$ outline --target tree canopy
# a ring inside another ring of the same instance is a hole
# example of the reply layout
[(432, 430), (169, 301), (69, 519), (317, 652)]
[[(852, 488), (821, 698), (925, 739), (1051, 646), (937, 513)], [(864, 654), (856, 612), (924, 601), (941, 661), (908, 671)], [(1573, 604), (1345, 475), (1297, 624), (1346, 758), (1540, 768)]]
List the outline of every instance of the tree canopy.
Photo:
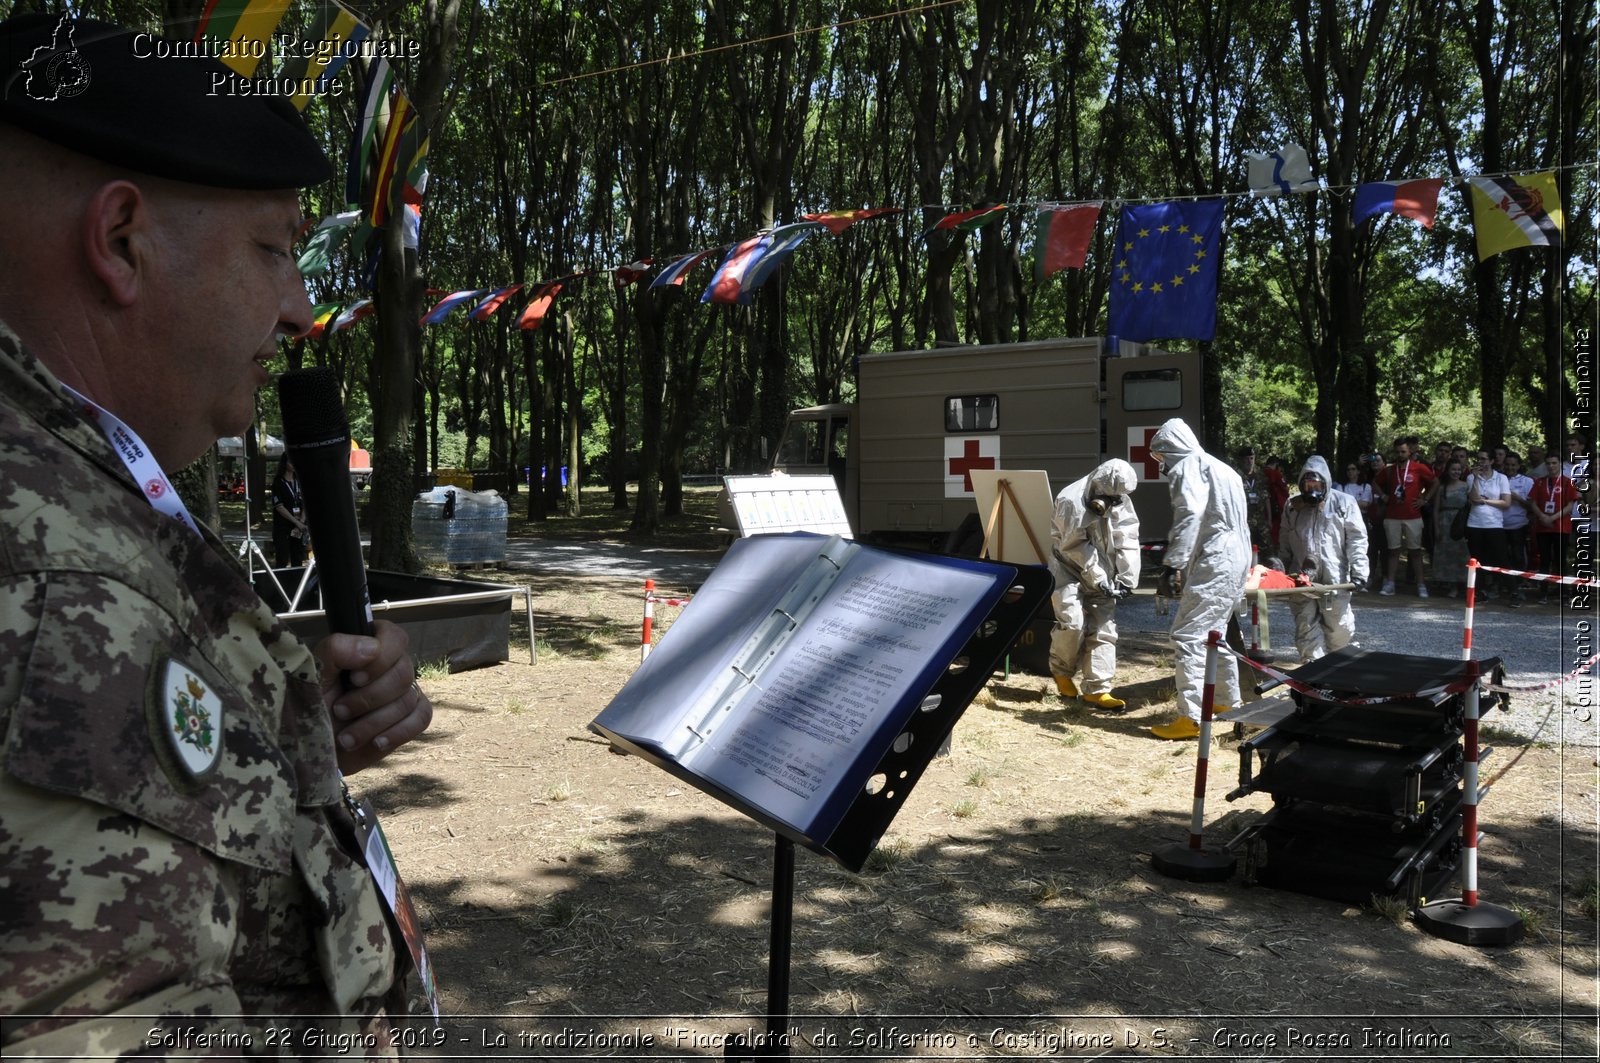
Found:
[[(1103, 333), (1119, 203), (1227, 196), (1216, 337), (1206, 344), (1209, 445), (1347, 460), (1398, 432), (1527, 443), (1567, 432), (1574, 407), (1573, 344), (1595, 324), (1595, 0), (1221, 0), (1201, 6), (1170, 0), (898, 0), (845, 4), (792, 0), (665, 4), (635, 0), (416, 0), (347, 5), (381, 37), (419, 42), (417, 58), (393, 64), (431, 135), (419, 247), (405, 251), (397, 222), (385, 234), (373, 318), (290, 351), (291, 360), (326, 362), (344, 373), (360, 428), (372, 432), (376, 482), (398, 518), (420, 471), (445, 463), (544, 475), (525, 500), (533, 518), (578, 504), (559, 472), (607, 484), (619, 508), (636, 479), (634, 527), (645, 534), (678, 508), (683, 474), (757, 469), (770, 460), (788, 408), (852, 397), (854, 360), (866, 352)], [(700, 303), (720, 249), (675, 286), (618, 285), (614, 267), (728, 246), (811, 212), (890, 206), (904, 211), (810, 237), (744, 306)], [(1464, 177), (1554, 171), (1566, 222), (1560, 247), (1525, 248), (1478, 262)], [(1040, 203), (1102, 202), (1084, 269), (1034, 277), (1034, 217)], [(1393, 215), (1355, 224), (1350, 207), (1359, 182), (1445, 177), (1434, 226)], [(1309, 194), (1250, 197), (1245, 156), (1300, 144), (1320, 184)], [(497, 316), (417, 324), (439, 292), (525, 285)], [(353, 91), (313, 102), (307, 112), (341, 169), (357, 118)], [(310, 283), (317, 303), (365, 297), (367, 262), (347, 255)], [(79, 12), (147, 23), (196, 5), (106, 1), (73, 5)], [(976, 231), (924, 231), (946, 213), (1002, 204), (999, 221)], [(517, 329), (517, 314), (539, 284), (563, 283), (541, 328)], [(343, 178), (305, 196), (311, 220), (345, 208)], [(405, 564), (408, 543), (373, 543), (378, 563)]]

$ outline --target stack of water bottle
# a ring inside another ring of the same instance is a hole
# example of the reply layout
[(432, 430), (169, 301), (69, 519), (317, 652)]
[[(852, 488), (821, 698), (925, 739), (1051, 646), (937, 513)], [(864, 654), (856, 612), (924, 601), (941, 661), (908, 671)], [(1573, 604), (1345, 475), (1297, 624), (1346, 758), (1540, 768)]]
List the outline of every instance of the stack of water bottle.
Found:
[(506, 557), (508, 505), (495, 490), (477, 492), (446, 486), (423, 492), (414, 500), (412, 514), (413, 532), (417, 551), (425, 561), (455, 565), (470, 565), (505, 562)]

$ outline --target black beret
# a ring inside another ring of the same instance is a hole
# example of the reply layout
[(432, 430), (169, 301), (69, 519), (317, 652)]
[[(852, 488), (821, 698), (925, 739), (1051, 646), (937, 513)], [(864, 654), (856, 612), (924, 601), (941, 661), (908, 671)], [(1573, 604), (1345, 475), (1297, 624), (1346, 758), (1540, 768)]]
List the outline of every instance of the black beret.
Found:
[(196, 46), (106, 23), (51, 14), (32, 14), (0, 22), (0, 121), (82, 154), (135, 171), (194, 184), (233, 189), (295, 189), (322, 182), (332, 174), (330, 164), (294, 106), (283, 97), (240, 92), (240, 79), (216, 58), (195, 54)]

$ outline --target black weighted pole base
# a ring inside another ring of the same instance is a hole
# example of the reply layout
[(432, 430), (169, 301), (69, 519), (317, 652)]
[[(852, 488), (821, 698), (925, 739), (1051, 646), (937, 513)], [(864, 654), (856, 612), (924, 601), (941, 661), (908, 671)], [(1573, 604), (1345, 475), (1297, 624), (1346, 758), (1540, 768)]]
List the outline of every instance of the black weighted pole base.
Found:
[(1165, 875), (1187, 881), (1200, 882), (1219, 882), (1231, 878), (1237, 866), (1237, 859), (1231, 855), (1202, 849), (1197, 850), (1187, 845), (1173, 845), (1152, 853), (1151, 862), (1154, 869)]
[(1453, 942), (1474, 946), (1497, 946), (1514, 944), (1523, 938), (1525, 928), (1519, 915), (1501, 906), (1482, 902), (1469, 906), (1457, 899), (1430, 902), (1417, 909), (1413, 917), (1420, 929)]

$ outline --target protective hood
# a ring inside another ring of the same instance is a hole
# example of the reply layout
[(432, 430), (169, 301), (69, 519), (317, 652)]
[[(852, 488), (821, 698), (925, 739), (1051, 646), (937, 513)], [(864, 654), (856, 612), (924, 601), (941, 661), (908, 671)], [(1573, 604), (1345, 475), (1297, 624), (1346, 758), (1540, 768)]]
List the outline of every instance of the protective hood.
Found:
[(1094, 469), (1089, 476), (1088, 485), (1088, 493), (1095, 496), (1131, 496), (1137, 488), (1137, 476), (1131, 464), (1121, 459), (1110, 459)]
[(1335, 486), (1328, 463), (1322, 456), (1313, 454), (1307, 460), (1296, 479), (1296, 486), (1299, 486), (1307, 474), (1314, 474), (1321, 478), (1325, 487), (1330, 490)]
[(1169, 466), (1174, 465), (1186, 458), (1202, 451), (1201, 445), (1193, 430), (1180, 418), (1172, 418), (1165, 422), (1157, 431), (1150, 441), (1149, 451), (1162, 455)]

